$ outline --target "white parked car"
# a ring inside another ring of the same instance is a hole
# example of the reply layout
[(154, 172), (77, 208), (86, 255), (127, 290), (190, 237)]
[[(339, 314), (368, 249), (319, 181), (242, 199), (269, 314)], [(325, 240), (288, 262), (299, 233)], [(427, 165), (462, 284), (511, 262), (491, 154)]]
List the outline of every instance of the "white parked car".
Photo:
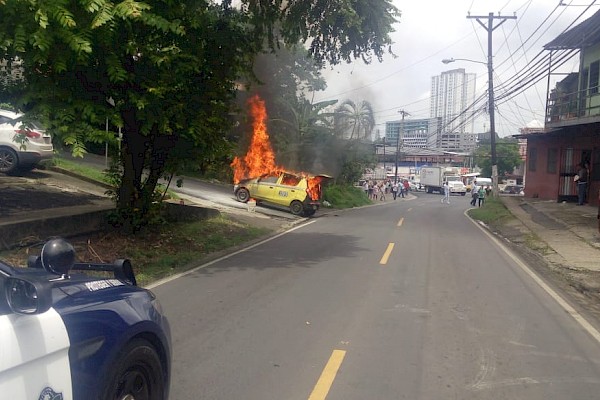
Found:
[(28, 170), (32, 169), (40, 163), (40, 161), (52, 158), (53, 154), (53, 147), (50, 135), (46, 133), (42, 127), (36, 123), (31, 123), (25, 126), (22, 121), (23, 114), (0, 109), (0, 172), (7, 174), (13, 173), (19, 170)]

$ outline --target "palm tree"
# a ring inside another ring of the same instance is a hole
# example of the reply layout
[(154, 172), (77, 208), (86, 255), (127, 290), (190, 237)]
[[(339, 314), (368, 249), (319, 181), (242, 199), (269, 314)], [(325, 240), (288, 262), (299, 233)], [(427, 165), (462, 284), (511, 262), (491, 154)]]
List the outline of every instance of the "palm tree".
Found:
[(359, 106), (351, 100), (345, 100), (336, 110), (334, 121), (335, 121), (336, 132), (337, 132), (351, 140), (354, 139), (361, 139), (370, 138), (375, 125), (374, 112), (371, 104), (367, 101), (363, 100)]

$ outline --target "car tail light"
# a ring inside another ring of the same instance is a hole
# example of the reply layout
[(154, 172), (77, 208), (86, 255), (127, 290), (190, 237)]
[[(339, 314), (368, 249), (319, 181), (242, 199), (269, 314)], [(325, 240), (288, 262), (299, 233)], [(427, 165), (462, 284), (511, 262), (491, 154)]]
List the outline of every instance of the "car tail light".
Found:
[(43, 135), (40, 133), (35, 131), (29, 130), (24, 130), (23, 129), (15, 131), (19, 134), (24, 135), (28, 138), (33, 139), (37, 139), (41, 137)]

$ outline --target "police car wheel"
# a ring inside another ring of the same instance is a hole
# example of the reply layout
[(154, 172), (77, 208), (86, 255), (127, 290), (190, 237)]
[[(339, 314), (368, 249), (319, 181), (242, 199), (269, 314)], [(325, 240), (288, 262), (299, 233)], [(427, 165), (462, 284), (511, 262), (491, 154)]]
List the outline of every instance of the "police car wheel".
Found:
[(103, 398), (106, 400), (162, 400), (164, 395), (164, 373), (160, 357), (154, 348), (148, 341), (141, 339), (136, 339), (123, 349), (120, 356), (115, 363), (115, 374), (109, 379), (106, 394)]

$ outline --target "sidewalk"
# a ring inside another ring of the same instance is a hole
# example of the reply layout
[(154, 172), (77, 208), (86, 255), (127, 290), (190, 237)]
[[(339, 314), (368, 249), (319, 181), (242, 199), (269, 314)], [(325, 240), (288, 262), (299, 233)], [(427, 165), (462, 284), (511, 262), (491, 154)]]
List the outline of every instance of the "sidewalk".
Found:
[(554, 251), (544, 255), (550, 262), (562, 265), (574, 271), (600, 271), (600, 235), (598, 231), (597, 208), (588, 205), (578, 206), (574, 203), (559, 203), (555, 201), (518, 197), (501, 197), (504, 204), (517, 219), (532, 233)]

